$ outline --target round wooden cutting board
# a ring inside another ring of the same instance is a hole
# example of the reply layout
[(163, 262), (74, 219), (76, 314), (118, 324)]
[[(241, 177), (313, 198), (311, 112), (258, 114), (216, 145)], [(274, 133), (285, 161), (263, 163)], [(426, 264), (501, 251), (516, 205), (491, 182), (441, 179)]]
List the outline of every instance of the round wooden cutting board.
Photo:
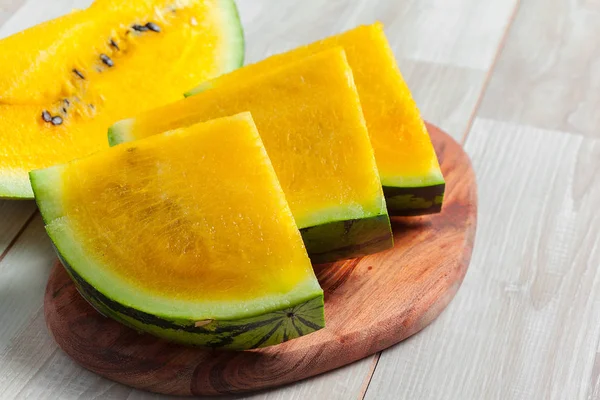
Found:
[(237, 352), (192, 348), (169, 343), (146, 334), (141, 334), (99, 314), (81, 297), (61, 265), (57, 263), (50, 277), (45, 297), (45, 314), (48, 328), (61, 348), (82, 366), (112, 380), (141, 389), (166, 394), (193, 395), (235, 393), (262, 389), (301, 380), (353, 362), (391, 346), (421, 330), (437, 317), (454, 296), (462, 281), (469, 263), (476, 229), (477, 202), (475, 177), (468, 157), (457, 143), (438, 128), (428, 125), (447, 183), (443, 212), (434, 215), (392, 219), (396, 247), (382, 253), (332, 264), (315, 266), (318, 279), (325, 292), (326, 328), (298, 339), (265, 349)]

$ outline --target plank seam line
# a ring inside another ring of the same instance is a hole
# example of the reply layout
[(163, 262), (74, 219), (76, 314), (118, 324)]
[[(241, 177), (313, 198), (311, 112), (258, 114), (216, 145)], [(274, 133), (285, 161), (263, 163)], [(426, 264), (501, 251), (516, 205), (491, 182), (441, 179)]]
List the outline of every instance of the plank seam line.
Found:
[(496, 53), (494, 56), (492, 63), (485, 76), (484, 82), (477, 100), (469, 118), (460, 142), (464, 146), (478, 112), (483, 102), (484, 97), (500, 58), (508, 40), (509, 34), (521, 5), (521, 0), (517, 0), (514, 8), (508, 20), (508, 22), (497, 49)]
[(21, 236), (27, 227), (31, 222), (38, 212), (37, 208), (28, 218), (23, 225), (16, 234), (6, 248), (0, 255), (0, 263), (2, 262), (5, 257)]
[(381, 351), (377, 353), (376, 354), (370, 370), (368, 374), (367, 375), (366, 381), (363, 385), (360, 392), (358, 399), (360, 400), (364, 400), (366, 396), (369, 386), (373, 377), (379, 361), (381, 355), (383, 351)]

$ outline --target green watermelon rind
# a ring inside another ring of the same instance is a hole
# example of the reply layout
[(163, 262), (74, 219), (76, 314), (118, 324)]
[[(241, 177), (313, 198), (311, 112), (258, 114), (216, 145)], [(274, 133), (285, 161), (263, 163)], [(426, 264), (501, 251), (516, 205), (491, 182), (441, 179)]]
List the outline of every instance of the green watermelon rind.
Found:
[(323, 308), (324, 304), (323, 295), (309, 299), (296, 305), (269, 312), (261, 315), (229, 320), (209, 320), (205, 321), (175, 320), (159, 317), (152, 314), (143, 312), (114, 301), (96, 290), (79, 275), (73, 269), (58, 253), (64, 267), (73, 280), (81, 296), (100, 313), (140, 332), (145, 332), (172, 342), (203, 347), (220, 348), (234, 350), (245, 350), (276, 345), (322, 329), (325, 325)]
[(386, 200), (389, 216), (417, 216), (438, 213), (441, 211), (445, 192), (445, 184), (442, 180), (442, 183), (418, 187), (398, 187), (382, 186)]
[[(170, 313), (164, 300), (155, 300), (122, 282), (115, 281), (114, 276), (108, 280), (94, 260), (84, 250), (69, 225), (68, 217), (63, 210), (61, 202), (61, 181), (62, 165), (42, 170), (32, 171), (30, 177), (36, 200), (49, 235), (60, 259), (67, 271), (74, 280), (82, 296), (101, 313), (139, 331), (143, 331), (168, 340), (186, 344), (210, 347), (218, 347), (240, 350), (277, 344), (315, 331), (324, 327), (323, 302), (323, 292), (314, 277), (301, 283), (291, 292), (255, 300), (235, 303), (227, 302), (215, 310), (212, 303), (195, 310), (183, 310), (188, 314)], [(197, 317), (202, 314), (208, 317)]]
[(130, 142), (136, 139), (131, 135), (131, 127), (134, 122), (134, 119), (126, 119), (117, 122), (110, 126), (107, 134), (109, 146), (112, 147), (120, 144)]
[(231, 50), (222, 71), (222, 74), (227, 73), (239, 68), (244, 64), (245, 54), (245, 41), (243, 28), (237, 7), (237, 6), (234, 0), (223, 0), (221, 3), (225, 18), (225, 26), (229, 33), (228, 37)]
[(393, 237), (389, 216), (386, 212), (378, 215), (361, 218), (330, 222), (300, 229), (305, 246), (312, 262), (318, 264), (333, 262), (340, 260), (364, 256), (386, 250), (394, 246)]
[(193, 96), (201, 93), (212, 88), (214, 82), (218, 81), (219, 77), (215, 77), (215, 78), (202, 82), (193, 88), (184, 93), (185, 98)]

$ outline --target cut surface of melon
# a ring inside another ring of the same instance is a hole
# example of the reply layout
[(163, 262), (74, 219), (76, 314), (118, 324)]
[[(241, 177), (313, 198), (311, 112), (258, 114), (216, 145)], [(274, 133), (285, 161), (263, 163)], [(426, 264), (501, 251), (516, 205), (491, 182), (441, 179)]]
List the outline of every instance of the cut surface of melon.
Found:
[[(392, 239), (383, 195), (372, 150), (351, 71), (341, 48), (334, 48), (253, 78), (216, 88), (120, 122), (111, 127), (108, 140), (113, 144), (137, 139), (204, 120), (247, 110), (251, 111), (283, 188), (299, 228), (312, 231), (310, 244), (305, 241), (313, 261), (323, 262), (365, 254), (391, 247)], [(346, 249), (333, 257), (328, 257), (328, 252), (341, 248)], [(323, 226), (332, 223), (340, 225), (340, 229)], [(314, 227), (324, 227), (317, 235)], [(368, 219), (372, 221), (364, 226), (362, 222)]]
[[(147, 330), (159, 330), (161, 324), (151, 318), (191, 325), (198, 321), (233, 321), (267, 315), (312, 301), (313, 309), (322, 303), (322, 294), (281, 187), (249, 113), (198, 124), (132, 143), (124, 144), (66, 164), (31, 172), (31, 180), (47, 230), (68, 270), (91, 300), (100, 304), (98, 309), (131, 325), (150, 325)], [(322, 326), (322, 309), (315, 314), (314, 326)], [(130, 310), (150, 316), (142, 319)]]
[(444, 179), (434, 150), (419, 111), (399, 70), (380, 23), (362, 26), (338, 35), (270, 57), (264, 60), (203, 83), (185, 94), (191, 96), (202, 92), (210, 88), (216, 88), (247, 80), (326, 49), (339, 46), (344, 48), (353, 73), (375, 154), (382, 184), (388, 200), (388, 207), (390, 214), (401, 215), (425, 213), (439, 211), (444, 191)]
[[(237, 68), (243, 60), (243, 37), (233, 0), (143, 0), (132, 2), (109, 2), (99, 0), (90, 7), (34, 27), (0, 41), (0, 197), (31, 198), (32, 194), (27, 175), (28, 171), (66, 162), (107, 147), (105, 130), (116, 120), (177, 100), (186, 84), (211, 78)], [(44, 116), (61, 118), (54, 122)]]

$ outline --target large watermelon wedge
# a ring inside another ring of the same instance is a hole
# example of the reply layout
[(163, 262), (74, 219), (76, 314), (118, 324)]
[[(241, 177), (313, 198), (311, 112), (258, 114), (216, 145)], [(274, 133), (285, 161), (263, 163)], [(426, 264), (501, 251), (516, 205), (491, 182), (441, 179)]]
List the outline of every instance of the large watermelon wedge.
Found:
[(85, 298), (101, 312), (132, 327), (170, 340), (197, 345), (235, 349), (246, 349), (278, 344), (324, 327), (323, 296), (282, 189), (249, 113), (239, 115), (207, 122), (109, 149), (70, 163), (31, 172), (31, 181), (47, 230), (66, 268)]

